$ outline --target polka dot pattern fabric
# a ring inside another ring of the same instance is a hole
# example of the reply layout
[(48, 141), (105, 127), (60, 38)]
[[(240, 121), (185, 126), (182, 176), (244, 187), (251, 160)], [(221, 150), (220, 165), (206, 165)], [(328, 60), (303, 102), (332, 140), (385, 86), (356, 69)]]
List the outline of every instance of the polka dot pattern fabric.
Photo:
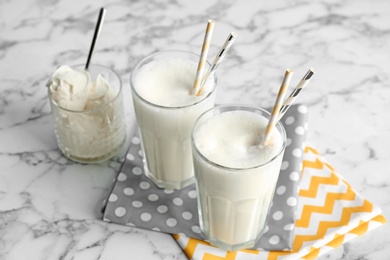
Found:
[[(160, 232), (175, 234), (182, 234), (186, 236), (204, 240), (205, 238), (199, 227), (199, 222), (197, 204), (197, 196), (195, 185), (191, 185), (181, 190), (160, 189), (144, 175), (141, 146), (139, 136), (134, 136), (122, 167), (116, 178), (112, 190), (105, 203), (103, 220), (110, 222), (143, 228)], [(255, 245), (254, 249), (279, 250), (290, 250), (292, 246), (295, 222), (298, 193), (298, 184), (300, 177), (304, 144), (307, 130), (306, 117), (306, 107), (302, 105), (292, 105), (282, 119), (287, 133), (287, 145), (281, 169), (272, 204), (263, 233)]]

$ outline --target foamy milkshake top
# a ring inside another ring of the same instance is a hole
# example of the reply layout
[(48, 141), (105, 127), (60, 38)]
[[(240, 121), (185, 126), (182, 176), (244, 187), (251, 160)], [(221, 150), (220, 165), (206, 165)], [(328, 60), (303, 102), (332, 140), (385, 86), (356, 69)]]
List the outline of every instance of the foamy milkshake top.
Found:
[(280, 151), (283, 143), (282, 136), (275, 127), (270, 141), (267, 146), (259, 149), (259, 144), (266, 127), (268, 121), (265, 117), (255, 113), (246, 111), (230, 111), (225, 113), (217, 114), (210, 118), (201, 125), (194, 134), (194, 140), (197, 148), (201, 154), (209, 160), (221, 166), (232, 168), (252, 168), (264, 164), (276, 156)]
[(206, 82), (205, 89), (199, 97), (191, 94), (196, 74), (197, 67), (197, 63), (191, 60), (180, 58), (162, 58), (160, 59), (151, 61), (140, 68), (134, 79), (134, 87), (137, 93), (144, 99), (149, 102), (160, 106), (171, 107), (178, 107), (190, 105), (198, 102), (204, 98), (211, 90), (214, 84), (213, 80), (209, 80)]
[(116, 93), (106, 80), (99, 74), (96, 78), (96, 80), (91, 80), (91, 76), (87, 71), (81, 70), (75, 70), (68, 66), (61, 66), (55, 71), (47, 84), (52, 98), (56, 104), (62, 108), (74, 111), (84, 111), (96, 108), (111, 101), (115, 98)]

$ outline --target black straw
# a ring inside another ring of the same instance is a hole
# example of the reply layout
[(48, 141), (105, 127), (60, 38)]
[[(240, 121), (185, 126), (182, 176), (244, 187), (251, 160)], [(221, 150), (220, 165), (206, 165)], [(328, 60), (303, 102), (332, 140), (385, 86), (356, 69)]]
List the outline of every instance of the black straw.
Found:
[(94, 49), (96, 43), (102, 28), (104, 18), (106, 11), (106, 9), (102, 7), (100, 10), (98, 20), (96, 25), (94, 34), (93, 38), (89, 52), (87, 61), (85, 66), (85, 70), (89, 70), (88, 69), (91, 59)]

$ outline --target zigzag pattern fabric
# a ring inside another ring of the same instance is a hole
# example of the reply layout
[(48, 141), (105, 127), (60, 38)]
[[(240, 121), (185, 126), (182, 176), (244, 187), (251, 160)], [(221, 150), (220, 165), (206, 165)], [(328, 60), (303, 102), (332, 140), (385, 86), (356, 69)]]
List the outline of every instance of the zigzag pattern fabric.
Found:
[(189, 259), (200, 260), (218, 260), (227, 259), (231, 260), (290, 259), (314, 259), (352, 239), (361, 235), (385, 223), (386, 221), (379, 208), (358, 194), (336, 171), (314, 148), (307, 146), (304, 154), (297, 211), (294, 242), (292, 251), (243, 250), (235, 252), (228, 252), (214, 247), (204, 241), (186, 237), (182, 235), (173, 235)]

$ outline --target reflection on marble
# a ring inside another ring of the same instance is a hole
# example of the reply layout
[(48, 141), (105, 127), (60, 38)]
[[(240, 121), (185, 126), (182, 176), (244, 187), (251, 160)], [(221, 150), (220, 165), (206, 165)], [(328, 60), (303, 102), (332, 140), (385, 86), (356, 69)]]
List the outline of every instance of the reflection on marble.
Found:
[[(71, 162), (61, 155), (55, 141), (45, 84), (51, 72), (59, 65), (85, 63), (99, 8), (104, 5), (107, 9), (107, 16), (92, 62), (112, 67), (122, 76), (129, 133), (134, 123), (131, 97), (128, 81), (130, 71), (141, 58), (154, 51), (168, 49), (178, 49), (199, 52), (207, 19), (212, 18), (217, 21), (209, 54), (212, 59), (230, 31), (237, 31), (238, 37), (228, 56), (218, 70), (218, 103), (243, 103), (262, 106), (272, 106), (284, 70), (289, 67), (296, 72), (291, 84), (296, 85), (308, 68), (313, 67), (317, 72), (310, 85), (299, 97), (299, 101), (309, 106), (309, 140), (361, 194), (382, 208), (386, 217), (390, 217), (390, 173), (385, 164), (390, 160), (389, 144), (390, 123), (387, 111), (390, 101), (390, 29), (390, 2), (386, 0), (358, 1), (346, 0), (294, 1), (205, 1), (128, 1), (2, 0), (0, 5), (0, 255), (1, 259), (187, 259), (170, 235), (101, 222), (100, 207), (110, 188), (124, 153), (106, 163), (83, 165)], [(387, 259), (390, 254), (390, 226), (385, 225), (333, 251), (321, 259)]]

